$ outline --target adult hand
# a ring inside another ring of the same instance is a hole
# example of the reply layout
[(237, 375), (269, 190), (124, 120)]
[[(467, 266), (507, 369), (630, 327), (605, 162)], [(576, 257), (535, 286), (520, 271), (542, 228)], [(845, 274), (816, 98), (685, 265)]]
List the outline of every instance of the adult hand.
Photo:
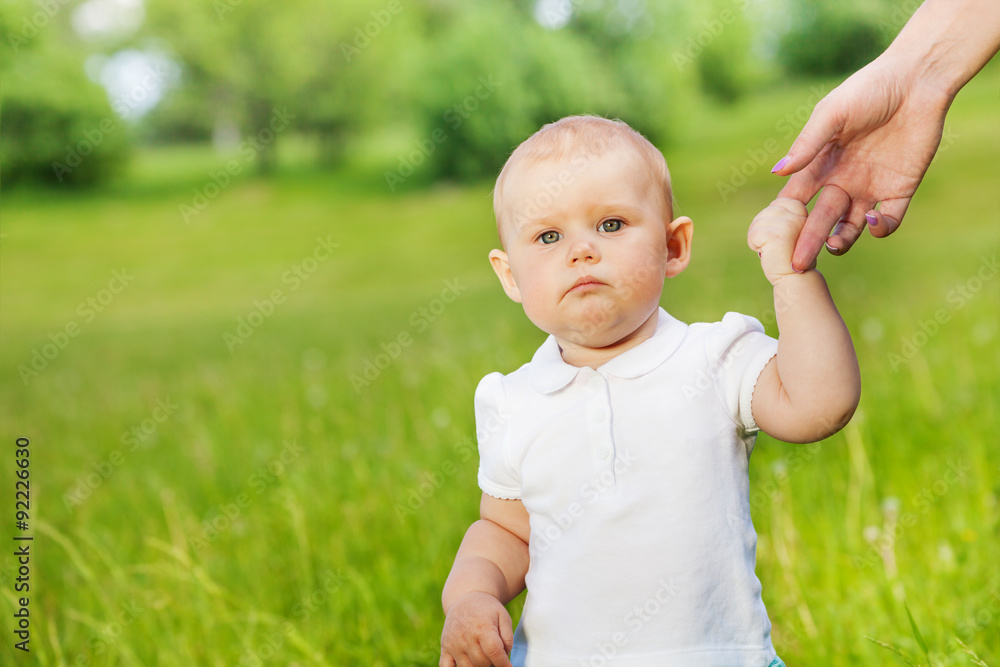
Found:
[(896, 230), (940, 143), (945, 117), (953, 96), (931, 84), (906, 79), (896, 73), (902, 68), (883, 56), (857, 72), (820, 101), (787, 155), (775, 166), (774, 173), (792, 176), (777, 197), (797, 199), (807, 205), (819, 189), (823, 189), (796, 244), (792, 266), (801, 271), (811, 267), (825, 241), (829, 252), (840, 255), (847, 252), (867, 226), (874, 237), (885, 237)]

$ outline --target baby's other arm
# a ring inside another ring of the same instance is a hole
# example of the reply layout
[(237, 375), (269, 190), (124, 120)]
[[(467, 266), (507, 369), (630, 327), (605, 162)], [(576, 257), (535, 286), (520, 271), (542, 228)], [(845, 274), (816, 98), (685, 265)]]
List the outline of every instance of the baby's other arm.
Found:
[(850, 335), (834, 304), (823, 276), (813, 266), (801, 273), (794, 272), (790, 263), (796, 240), (806, 220), (807, 212), (805, 205), (794, 199), (777, 199), (755, 218), (748, 233), (748, 245), (759, 254), (763, 271), (774, 288), (774, 301), (779, 334), (777, 355), (768, 362), (758, 379), (752, 398), (752, 411), (755, 422), (762, 430), (776, 438), (789, 442), (802, 443), (820, 440), (840, 430), (851, 419), (860, 399), (860, 371)]
[(520, 500), (501, 500), (483, 493), (480, 511), (481, 519), (470, 526), (461, 545), (443, 591), (442, 602), (446, 617), (441, 643), (442, 651), (440, 667), (471, 664), (477, 667), (510, 667), (508, 655), (513, 643), (512, 621), (504, 605), (523, 591), (529, 560), (528, 552), (529, 524), (528, 514)]

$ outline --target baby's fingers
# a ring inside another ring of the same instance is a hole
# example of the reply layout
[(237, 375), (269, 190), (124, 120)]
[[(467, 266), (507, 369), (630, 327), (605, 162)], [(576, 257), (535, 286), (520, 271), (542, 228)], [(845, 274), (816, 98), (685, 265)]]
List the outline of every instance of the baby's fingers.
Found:
[(505, 655), (509, 655), (510, 652), (513, 646), (513, 631), (512, 620), (508, 615), (499, 619), (499, 625), (500, 637), (504, 645)]
[(508, 657), (507, 650), (506, 640), (497, 635), (493, 636), (484, 638), (480, 645), (483, 653), (488, 660), (490, 660), (493, 667), (513, 667)]
[(777, 198), (770, 204), (768, 208), (775, 208), (783, 210), (795, 216), (800, 216), (804, 224), (808, 212), (806, 206), (800, 201), (796, 199), (786, 198)]

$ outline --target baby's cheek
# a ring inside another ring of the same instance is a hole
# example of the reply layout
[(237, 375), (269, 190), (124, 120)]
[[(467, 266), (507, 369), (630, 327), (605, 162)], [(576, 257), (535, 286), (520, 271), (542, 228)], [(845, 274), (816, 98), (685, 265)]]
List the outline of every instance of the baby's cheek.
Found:
[(547, 330), (547, 326), (544, 326), (547, 316), (551, 314), (551, 305), (547, 304), (543, 290), (539, 290), (536, 288), (526, 287), (521, 289), (522, 306), (527, 317), (537, 326), (541, 329)]

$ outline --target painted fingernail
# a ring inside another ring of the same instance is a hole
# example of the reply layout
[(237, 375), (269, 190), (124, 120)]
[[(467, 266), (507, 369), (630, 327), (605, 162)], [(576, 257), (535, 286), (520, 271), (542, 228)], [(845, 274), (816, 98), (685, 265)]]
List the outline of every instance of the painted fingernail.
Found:
[(785, 156), (778, 161), (772, 169), (770, 173), (775, 173), (783, 168), (787, 165), (790, 160), (790, 156)]
[(868, 224), (873, 227), (876, 226), (878, 221), (875, 215), (869, 213), (865, 215)]

